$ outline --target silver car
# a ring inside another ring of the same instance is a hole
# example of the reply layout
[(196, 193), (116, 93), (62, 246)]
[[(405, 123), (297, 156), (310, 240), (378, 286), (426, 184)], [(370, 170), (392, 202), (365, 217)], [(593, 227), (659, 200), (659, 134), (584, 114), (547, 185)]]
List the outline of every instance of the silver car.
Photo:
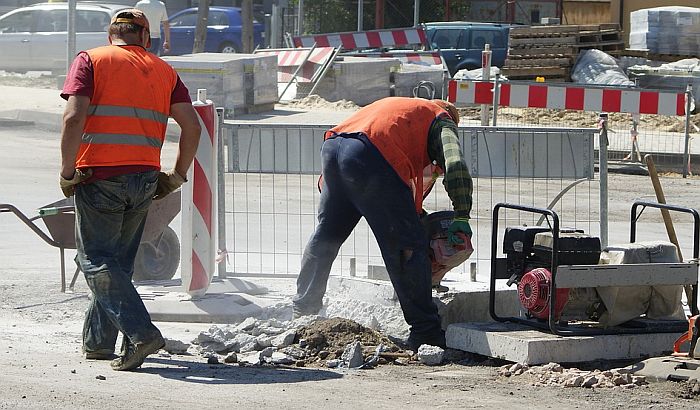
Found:
[[(0, 70), (25, 72), (31, 70), (44, 71), (64, 71), (66, 63), (67, 31), (67, 3), (44, 3), (16, 9), (0, 17)], [(84, 50), (108, 44), (107, 29), (111, 18), (114, 13), (127, 7), (123, 5), (78, 3), (76, 15), (76, 51)]]

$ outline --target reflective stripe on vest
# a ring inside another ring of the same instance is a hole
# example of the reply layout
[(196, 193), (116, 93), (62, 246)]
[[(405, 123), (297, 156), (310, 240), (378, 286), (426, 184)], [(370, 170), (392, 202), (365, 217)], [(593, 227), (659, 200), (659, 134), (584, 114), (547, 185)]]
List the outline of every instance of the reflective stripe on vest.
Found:
[(167, 125), (168, 116), (157, 111), (140, 108), (120, 106), (100, 105), (90, 105), (88, 111), (88, 115), (101, 116), (129, 117), (154, 121)]
[(121, 145), (144, 146), (159, 148), (161, 148), (163, 144), (159, 139), (143, 135), (115, 134), (99, 134), (93, 133), (91, 134), (83, 134), (82, 139), (83, 142), (89, 144), (112, 144)]
[(447, 112), (436, 104), (428, 100), (418, 98), (396, 97), (389, 97), (377, 101), (363, 108), (327, 132), (323, 138), (343, 137), (343, 134), (358, 133), (365, 134), (399, 176), (409, 187), (412, 191), (417, 213), (421, 213), (425, 189), (430, 187), (424, 186), (424, 174), (432, 164), (427, 151), (429, 131), (436, 118), (450, 116)]

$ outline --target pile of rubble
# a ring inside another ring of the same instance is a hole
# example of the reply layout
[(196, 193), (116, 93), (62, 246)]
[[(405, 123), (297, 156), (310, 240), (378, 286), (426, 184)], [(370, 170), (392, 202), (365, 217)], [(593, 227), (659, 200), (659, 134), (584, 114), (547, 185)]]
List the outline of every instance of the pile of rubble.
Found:
[(644, 376), (636, 376), (632, 374), (630, 370), (623, 368), (613, 369), (604, 371), (598, 370), (587, 371), (574, 368), (567, 369), (556, 363), (551, 363), (541, 366), (533, 366), (531, 367), (526, 364), (518, 363), (510, 365), (505, 365), (499, 368), (499, 375), (507, 377), (526, 375), (530, 375), (536, 379), (534, 386), (550, 386), (596, 388), (632, 388), (648, 384)]
[(422, 345), (417, 352), (404, 350), (391, 339), (376, 331), (349, 319), (339, 318), (328, 319), (317, 316), (308, 316), (291, 321), (283, 321), (275, 318), (265, 319), (248, 318), (237, 325), (213, 325), (207, 330), (202, 332), (192, 341), (192, 345), (172, 340), (167, 340), (165, 350), (172, 354), (192, 353), (207, 358), (208, 363), (238, 363), (242, 365), (291, 365), (299, 367), (354, 368), (371, 368), (379, 365), (392, 363), (398, 365), (417, 363), (428, 365), (439, 365), (445, 360), (462, 359), (461, 355), (457, 355), (453, 352), (447, 355), (443, 349), (434, 346)]

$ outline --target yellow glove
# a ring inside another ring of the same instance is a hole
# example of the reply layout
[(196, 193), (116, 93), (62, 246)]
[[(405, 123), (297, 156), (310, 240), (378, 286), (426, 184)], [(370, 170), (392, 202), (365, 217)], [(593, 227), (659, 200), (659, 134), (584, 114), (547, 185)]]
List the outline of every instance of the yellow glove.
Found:
[(79, 184), (92, 176), (92, 169), (83, 170), (81, 169), (75, 169), (74, 175), (71, 179), (67, 179), (60, 175), (60, 187), (63, 193), (67, 198), (73, 196), (75, 192), (75, 185)]
[(159, 200), (163, 198), (180, 187), (183, 183), (187, 182), (187, 179), (181, 176), (175, 169), (165, 172), (160, 172), (158, 178), (156, 190), (153, 199), (155, 200)]

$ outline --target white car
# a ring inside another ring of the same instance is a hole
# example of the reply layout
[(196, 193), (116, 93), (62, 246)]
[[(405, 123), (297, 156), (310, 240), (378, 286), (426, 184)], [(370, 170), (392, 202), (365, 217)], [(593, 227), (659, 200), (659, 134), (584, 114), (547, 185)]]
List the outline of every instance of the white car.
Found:
[[(42, 3), (16, 9), (0, 17), (0, 70), (25, 72), (32, 70), (43, 71), (65, 71), (67, 47), (67, 17), (68, 7), (67, 3)], [(108, 44), (107, 28), (114, 12), (127, 8), (125, 5), (78, 3), (76, 9), (76, 52)]]

